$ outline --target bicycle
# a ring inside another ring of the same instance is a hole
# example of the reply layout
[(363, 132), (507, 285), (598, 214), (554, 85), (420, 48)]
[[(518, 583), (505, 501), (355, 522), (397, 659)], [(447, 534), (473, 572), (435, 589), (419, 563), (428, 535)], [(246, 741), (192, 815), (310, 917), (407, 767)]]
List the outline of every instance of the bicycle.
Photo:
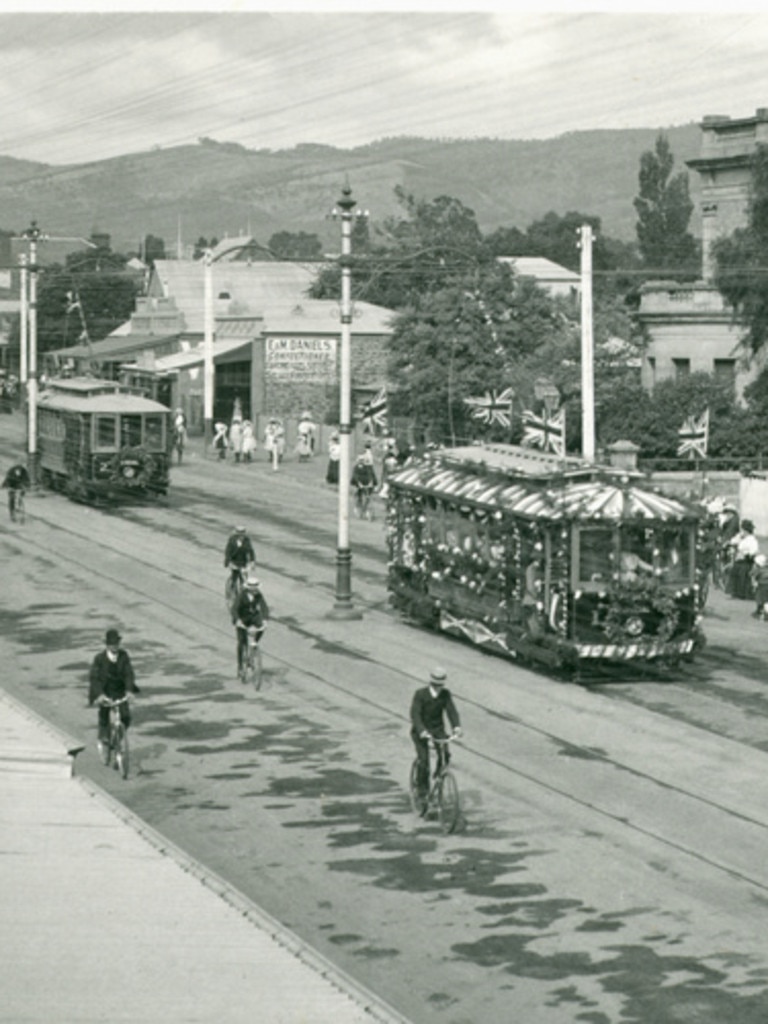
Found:
[(442, 755), (441, 747), (447, 747), (453, 737), (442, 739), (430, 736), (429, 739), (435, 751), (436, 759), (436, 766), (431, 786), (426, 797), (420, 794), (418, 776), (419, 762), (417, 757), (413, 762), (410, 774), (410, 794), (412, 809), (420, 817), (437, 816), (444, 832), (448, 834), (455, 832), (461, 818), (461, 812), (459, 791), (456, 779)]
[(249, 626), (245, 628), (245, 649), (242, 653), (239, 669), (239, 676), (243, 684), (247, 685), (252, 684), (257, 691), (261, 689), (262, 675), (262, 659), (259, 634), (263, 627)]
[(361, 519), (365, 518), (371, 521), (374, 519), (372, 496), (373, 496), (373, 488), (369, 486), (362, 486), (357, 488), (355, 498), (355, 509), (357, 517)]
[(25, 510), (25, 492), (23, 488), (11, 488), (9, 491), (9, 505), (10, 517), (12, 521), (24, 524), (26, 515)]
[(232, 565), (229, 569), (225, 584), (225, 600), (230, 614), (233, 618), (233, 622), (237, 620), (235, 611), (238, 601), (243, 590), (250, 566), (240, 566)]
[(119, 771), (123, 779), (127, 779), (129, 771), (129, 750), (127, 730), (120, 716), (120, 706), (128, 701), (128, 696), (115, 700), (102, 696), (99, 701), (100, 705), (109, 709), (108, 733), (106, 742), (100, 740), (98, 744), (104, 764), (108, 766), (114, 755), (113, 767)]

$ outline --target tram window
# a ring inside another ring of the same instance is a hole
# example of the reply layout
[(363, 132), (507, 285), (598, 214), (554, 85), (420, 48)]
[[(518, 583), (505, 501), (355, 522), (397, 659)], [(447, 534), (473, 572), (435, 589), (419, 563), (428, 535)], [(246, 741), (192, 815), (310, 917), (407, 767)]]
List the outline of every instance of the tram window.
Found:
[(142, 419), (140, 415), (123, 415), (121, 418), (121, 447), (137, 447), (141, 445), (142, 441)]
[(653, 531), (642, 527), (631, 526), (622, 528), (620, 532), (620, 574), (622, 580), (629, 581), (654, 574), (654, 542)]
[(156, 416), (147, 416), (145, 419), (145, 432), (144, 443), (147, 448), (153, 450), (162, 450), (162, 417), (158, 415)]
[(96, 419), (96, 439), (95, 443), (97, 448), (114, 448), (116, 445), (116, 420), (114, 416), (98, 416)]
[(670, 527), (658, 529), (655, 533), (655, 551), (658, 567), (661, 571), (663, 578), (670, 581), (690, 582), (690, 533), (684, 529)]
[(612, 554), (613, 550), (614, 536), (612, 528), (586, 528), (579, 531), (579, 580), (583, 582), (598, 581), (608, 581), (612, 578), (613, 568)]

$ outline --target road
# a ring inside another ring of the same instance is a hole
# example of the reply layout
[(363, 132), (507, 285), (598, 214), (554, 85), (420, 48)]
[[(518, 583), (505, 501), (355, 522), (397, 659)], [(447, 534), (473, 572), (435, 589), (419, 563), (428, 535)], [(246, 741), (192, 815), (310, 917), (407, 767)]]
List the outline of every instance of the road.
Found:
[[(172, 495), (165, 506), (96, 510), (48, 493), (30, 496), (25, 526), (3, 525), (0, 554), (6, 584), (0, 596), (0, 646), (6, 690), (88, 746), (77, 766), (152, 825), (414, 1021), (477, 1024), (496, 1019), (541, 1024), (581, 1021), (764, 1023), (768, 1015), (768, 954), (763, 936), (768, 877), (765, 851), (768, 823), (766, 676), (762, 655), (765, 626), (750, 619), (747, 605), (715, 595), (704, 624), (711, 643), (693, 670), (673, 680), (579, 686), (560, 681), (399, 622), (387, 608), (382, 521), (352, 523), (354, 599), (364, 618), (344, 623), (328, 619), (334, 596), (336, 495), (322, 483), (322, 466), (290, 463), (274, 474), (263, 461), (251, 466), (219, 465), (193, 450), (191, 460), (174, 471)], [(446, 664), (463, 719), (466, 739), (454, 756), (466, 814), (463, 829), (451, 837), (411, 815), (405, 786), (411, 755), (406, 718), (411, 694), (434, 663)], [(143, 691), (135, 706), (133, 777), (125, 782), (99, 764), (95, 751), (95, 713), (85, 707), (87, 667), (109, 625), (120, 627)], [(234, 639), (223, 601), (222, 553), (227, 531), (238, 520), (247, 524), (256, 544), (261, 579), (274, 613), (264, 644), (266, 678), (259, 694), (234, 678)], [(6, 462), (15, 439), (0, 439), (0, 453)]]

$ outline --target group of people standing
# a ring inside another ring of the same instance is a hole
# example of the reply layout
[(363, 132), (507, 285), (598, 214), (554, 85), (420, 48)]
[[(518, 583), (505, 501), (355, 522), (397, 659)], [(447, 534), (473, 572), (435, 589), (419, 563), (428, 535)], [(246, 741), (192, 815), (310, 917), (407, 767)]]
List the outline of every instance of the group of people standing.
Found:
[(737, 510), (717, 497), (705, 505), (712, 518), (714, 538), (708, 545), (711, 552), (716, 547), (724, 570), (722, 583), (726, 592), (732, 598), (757, 601), (754, 617), (768, 620), (768, 558), (761, 552), (753, 521), (748, 518), (739, 519)]
[[(235, 463), (249, 463), (253, 460), (258, 444), (255, 427), (252, 421), (239, 415), (234, 415), (230, 425), (218, 420), (214, 425), (213, 447), (222, 461), (231, 453)], [(282, 418), (273, 416), (268, 419), (264, 432), (263, 443), (264, 450), (270, 460), (277, 466), (283, 459), (286, 447), (286, 433)], [(308, 411), (304, 411), (298, 421), (296, 450), (299, 461), (307, 461), (314, 455), (317, 427)]]

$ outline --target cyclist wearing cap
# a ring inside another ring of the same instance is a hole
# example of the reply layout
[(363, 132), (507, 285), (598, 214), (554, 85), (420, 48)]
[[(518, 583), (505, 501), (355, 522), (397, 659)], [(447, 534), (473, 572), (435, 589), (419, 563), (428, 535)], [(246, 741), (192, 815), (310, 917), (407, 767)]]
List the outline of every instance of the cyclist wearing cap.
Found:
[[(451, 695), (446, 686), (447, 676), (445, 669), (436, 666), (430, 674), (429, 685), (418, 689), (414, 694), (410, 708), (411, 728), (411, 735), (416, 751), (418, 762), (418, 784), (421, 797), (426, 797), (429, 789), (429, 738), (446, 739), (448, 735), (444, 724), (446, 716), (452, 730), (451, 736), (456, 737), (461, 735), (460, 719)], [(441, 744), (438, 748), (438, 767), (449, 762), (450, 756), (447, 744)]]
[(224, 566), (231, 569), (231, 574), (227, 582), (227, 594), (230, 602), (234, 602), (239, 593), (241, 580), (250, 567), (256, 562), (256, 558), (253, 546), (244, 526), (240, 525), (235, 527), (226, 544), (224, 556)]
[(241, 669), (244, 655), (247, 645), (247, 632), (249, 627), (256, 627), (256, 642), (259, 642), (264, 631), (266, 621), (269, 616), (269, 608), (260, 588), (260, 581), (251, 572), (246, 579), (244, 588), (238, 599), (234, 610), (237, 641), (237, 657), (238, 673)]
[[(105, 697), (112, 701), (120, 700), (129, 693), (139, 693), (131, 661), (127, 651), (121, 648), (121, 637), (118, 631), (114, 628), (107, 630), (105, 640), (105, 649), (94, 657), (89, 674), (89, 691), (88, 702), (90, 706), (98, 702), (101, 697)], [(109, 709), (105, 706), (98, 706), (98, 739), (100, 744), (107, 740), (109, 729)], [(128, 702), (124, 702), (119, 709), (122, 722), (127, 730), (131, 722)]]

